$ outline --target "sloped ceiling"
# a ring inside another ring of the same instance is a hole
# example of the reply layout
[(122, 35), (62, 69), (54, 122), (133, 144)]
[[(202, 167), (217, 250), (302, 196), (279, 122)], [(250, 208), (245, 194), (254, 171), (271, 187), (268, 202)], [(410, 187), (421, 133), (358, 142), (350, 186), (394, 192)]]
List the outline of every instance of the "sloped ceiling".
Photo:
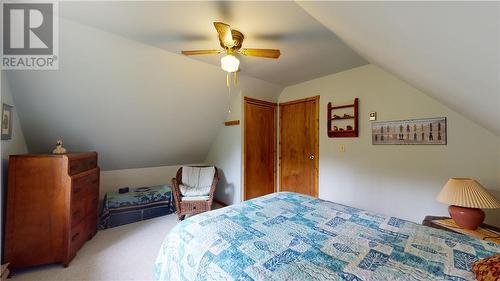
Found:
[(148, 2), (125, 2), (61, 2), (60, 9), (63, 17), (60, 21), (60, 69), (56, 71), (7, 71), (7, 76), (29, 150), (36, 153), (49, 152), (57, 139), (62, 138), (70, 151), (97, 150), (100, 154), (100, 165), (104, 170), (202, 162), (225, 119), (229, 102), (224, 73), (219, 67), (217, 58), (187, 57), (177, 54), (181, 49), (214, 48), (218, 44), (210, 22), (217, 20), (225, 21), (242, 30), (247, 37), (246, 46), (279, 48), (284, 51), (281, 60), (243, 59), (239, 88), (232, 91), (258, 92), (274, 101), (285, 86), (365, 64), (365, 60), (348, 48), (344, 41), (368, 61), (378, 65), (467, 116), (498, 135), (500, 130), (498, 3), (480, 3), (320, 2), (299, 2), (304, 11), (295, 2), (212, 2), (208, 3)]
[(242, 58), (242, 70), (237, 88), (232, 89), (233, 95), (240, 92), (275, 101), (285, 85), (292, 84), (359, 66), (368, 63), (349, 48), (334, 34), (293, 2), (235, 2), (79, 1), (67, 1), (59, 4), (59, 71), (8, 71), (6, 76), (12, 89), (16, 109), (19, 114), (29, 151), (35, 153), (49, 153), (57, 139), (63, 139), (68, 150), (72, 152), (94, 150), (99, 152), (101, 169), (108, 170), (202, 162), (227, 116), (229, 99), (225, 73), (220, 69), (218, 56), (208, 57), (186, 57), (179, 54), (182, 49), (218, 48), (218, 39), (211, 22), (219, 20), (227, 22), (245, 33), (245, 46), (259, 48), (280, 48), (283, 56), (278, 60), (255, 58)]
[(497, 135), (500, 134), (500, 2), (465, 2), (423, 2), (303, 2), (297, 3), (341, 38), (351, 47), (370, 62), (381, 67), (418, 88), (443, 103), (468, 117)]
[[(35, 153), (50, 153), (57, 139), (63, 139), (66, 147), (72, 152), (94, 150), (98, 152), (101, 169), (108, 170), (203, 162), (212, 142), (222, 126), (228, 111), (229, 100), (225, 73), (218, 67), (193, 60), (173, 53), (67, 20), (60, 20), (59, 41), (59, 71), (8, 71), (7, 76), (14, 97), (15, 109), (19, 114), (29, 151)], [(243, 75), (239, 80), (239, 88), (233, 89), (233, 95), (240, 91), (255, 90), (270, 100), (276, 100), (282, 90), (280, 86)]]
[[(333, 33), (306, 12), (294, 2), (286, 1), (270, 2), (264, 1), (233, 1), (222, 2), (206, 1), (198, 2), (184, 1), (180, 2), (158, 1), (96, 1), (92, 2), (60, 2), (60, 16), (120, 35), (179, 54), (181, 50), (204, 49), (220, 49), (217, 34), (212, 23), (216, 21), (222, 21), (243, 32), (245, 39), (242, 45), (249, 48), (276, 48), (281, 50), (281, 57), (277, 60), (240, 56), (242, 73), (273, 83), (287, 86), (366, 64), (368, 63), (351, 49)], [(204, 56), (192, 56), (189, 58), (220, 66), (220, 55), (206, 55)]]

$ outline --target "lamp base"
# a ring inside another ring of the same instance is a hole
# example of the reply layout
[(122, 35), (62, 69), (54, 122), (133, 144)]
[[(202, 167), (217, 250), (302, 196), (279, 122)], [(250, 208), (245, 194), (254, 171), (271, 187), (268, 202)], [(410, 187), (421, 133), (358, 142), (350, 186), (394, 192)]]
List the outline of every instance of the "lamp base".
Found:
[(452, 205), (450, 205), (448, 209), (450, 215), (457, 225), (465, 229), (473, 230), (477, 229), (477, 227), (481, 225), (485, 218), (485, 214), (484, 211), (478, 208), (471, 208), (463, 207)]

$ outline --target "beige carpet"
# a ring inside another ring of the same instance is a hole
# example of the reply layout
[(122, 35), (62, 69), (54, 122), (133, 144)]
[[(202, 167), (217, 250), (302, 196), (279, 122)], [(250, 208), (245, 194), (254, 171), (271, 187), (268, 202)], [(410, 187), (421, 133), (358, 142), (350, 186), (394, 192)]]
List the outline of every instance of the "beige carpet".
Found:
[(178, 222), (175, 214), (113, 228), (98, 232), (94, 238), (86, 243), (80, 250), (67, 268), (57, 265), (53, 265), (33, 268), (17, 273), (12, 276), (12, 281), (30, 280), (31, 281), (54, 280), (152, 280), (155, 259), (163, 240), (167, 234)]

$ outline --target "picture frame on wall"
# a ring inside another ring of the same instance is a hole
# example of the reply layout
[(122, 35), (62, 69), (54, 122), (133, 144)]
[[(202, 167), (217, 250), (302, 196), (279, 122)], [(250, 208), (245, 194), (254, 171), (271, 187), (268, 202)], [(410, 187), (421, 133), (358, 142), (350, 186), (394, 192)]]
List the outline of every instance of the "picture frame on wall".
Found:
[(413, 119), (409, 120), (386, 121), (374, 122), (372, 124), (372, 144), (375, 145), (447, 145), (447, 121), (446, 117), (438, 117), (436, 118)]
[(2, 106), (2, 110), (1, 131), (1, 140), (10, 140), (12, 137), (12, 116), (13, 118), (12, 110), (13, 106), (3, 103)]

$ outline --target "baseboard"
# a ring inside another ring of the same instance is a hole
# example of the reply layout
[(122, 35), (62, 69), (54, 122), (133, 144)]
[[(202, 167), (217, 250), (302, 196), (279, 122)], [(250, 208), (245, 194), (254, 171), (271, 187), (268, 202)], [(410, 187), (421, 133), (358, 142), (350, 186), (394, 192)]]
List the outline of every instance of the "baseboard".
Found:
[(224, 207), (228, 206), (229, 205), (225, 203), (216, 199), (213, 200), (213, 201), (218, 204)]

